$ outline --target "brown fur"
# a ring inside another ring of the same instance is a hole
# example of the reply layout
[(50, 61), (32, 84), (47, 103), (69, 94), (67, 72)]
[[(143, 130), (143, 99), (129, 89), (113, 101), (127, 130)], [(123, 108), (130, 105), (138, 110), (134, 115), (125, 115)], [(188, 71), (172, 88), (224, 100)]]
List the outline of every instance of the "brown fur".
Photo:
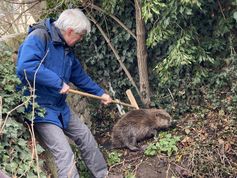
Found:
[(143, 140), (147, 138), (150, 138), (155, 135), (158, 129), (167, 128), (171, 126), (171, 121), (172, 121), (171, 117), (165, 110), (161, 109), (141, 109), (139, 110), (134, 110), (127, 113), (114, 125), (112, 133), (112, 146), (115, 148), (128, 147), (130, 150), (135, 151), (140, 150), (137, 146), (137, 142)]

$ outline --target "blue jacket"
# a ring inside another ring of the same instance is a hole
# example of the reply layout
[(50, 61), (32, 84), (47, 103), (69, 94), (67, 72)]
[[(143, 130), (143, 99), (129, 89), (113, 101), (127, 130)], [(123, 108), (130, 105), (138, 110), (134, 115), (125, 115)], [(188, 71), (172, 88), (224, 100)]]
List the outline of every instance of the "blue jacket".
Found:
[[(44, 118), (37, 116), (35, 117), (34, 122), (46, 122), (55, 124), (62, 128), (67, 128), (70, 117), (70, 110), (66, 102), (66, 95), (58, 93), (62, 89), (63, 82), (67, 83), (71, 82), (83, 91), (99, 96), (101, 96), (105, 91), (97, 85), (84, 71), (79, 61), (75, 56), (72, 50), (66, 44), (59, 30), (54, 25), (52, 19), (48, 19), (38, 24), (30, 26), (27, 37), (20, 47), (17, 63), (17, 75), (25, 86), (29, 80), (32, 86), (33, 86), (34, 77), (36, 72), (36, 96), (36, 101), (41, 107), (45, 108), (46, 112)], [(26, 71), (27, 80), (25, 79), (25, 73)], [(47, 52), (47, 55), (44, 59), (44, 57)]]

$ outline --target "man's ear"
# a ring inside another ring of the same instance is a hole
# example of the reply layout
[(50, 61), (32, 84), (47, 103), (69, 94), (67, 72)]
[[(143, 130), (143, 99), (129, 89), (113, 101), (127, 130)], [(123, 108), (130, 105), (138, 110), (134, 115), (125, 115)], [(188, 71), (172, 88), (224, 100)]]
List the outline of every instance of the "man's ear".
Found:
[(71, 35), (71, 34), (74, 30), (73, 29), (69, 27), (69, 28), (66, 29), (66, 33), (67, 35)]

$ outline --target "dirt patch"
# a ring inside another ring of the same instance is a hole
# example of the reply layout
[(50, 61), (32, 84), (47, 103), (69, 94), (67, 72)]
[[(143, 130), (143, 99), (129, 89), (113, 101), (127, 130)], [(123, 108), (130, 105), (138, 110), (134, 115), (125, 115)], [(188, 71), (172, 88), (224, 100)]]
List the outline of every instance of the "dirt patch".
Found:
[[(169, 131), (172, 135), (181, 136), (181, 140), (178, 145), (178, 151), (170, 157), (169, 157), (164, 154), (159, 154), (153, 157), (149, 157), (145, 156), (143, 151), (136, 152), (132, 152), (126, 149), (116, 150), (122, 154), (121, 162), (114, 165), (109, 168), (109, 177), (116, 178), (124, 177), (131, 178), (132, 175), (137, 178), (171, 178), (172, 176), (176, 178), (181, 177), (201, 177), (236, 178), (237, 176), (237, 125), (236, 120), (229, 115), (219, 112), (210, 112), (201, 117), (194, 114), (190, 114), (180, 120), (175, 130)], [(145, 147), (155, 139), (148, 140), (150, 141), (140, 143), (140, 146)], [(106, 151), (111, 153), (112, 150)]]
[(168, 163), (167, 159), (156, 156), (157, 157), (150, 158), (142, 162), (142, 163), (138, 168), (136, 173), (136, 177), (139, 178), (150, 178), (165, 177), (169, 175), (168, 168)]

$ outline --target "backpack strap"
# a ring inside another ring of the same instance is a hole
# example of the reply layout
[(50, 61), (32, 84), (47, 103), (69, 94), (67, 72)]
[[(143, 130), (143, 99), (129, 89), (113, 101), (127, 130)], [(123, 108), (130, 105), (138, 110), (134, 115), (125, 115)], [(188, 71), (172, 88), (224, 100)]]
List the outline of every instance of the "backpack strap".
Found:
[(31, 35), (36, 35), (40, 37), (45, 43), (45, 52), (48, 48), (50, 40), (51, 42), (51, 37), (46, 26), (44, 25), (44, 21), (40, 21), (42, 22), (36, 23), (34, 24), (29, 26), (28, 34)]

